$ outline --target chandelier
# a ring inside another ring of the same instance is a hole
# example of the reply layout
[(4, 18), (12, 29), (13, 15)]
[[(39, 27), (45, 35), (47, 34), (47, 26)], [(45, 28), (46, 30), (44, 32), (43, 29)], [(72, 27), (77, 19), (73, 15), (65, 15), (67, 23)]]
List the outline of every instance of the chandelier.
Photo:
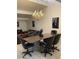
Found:
[(42, 18), (44, 15), (42, 11), (43, 10), (37, 11), (35, 10), (32, 15), (34, 19), (38, 20)]

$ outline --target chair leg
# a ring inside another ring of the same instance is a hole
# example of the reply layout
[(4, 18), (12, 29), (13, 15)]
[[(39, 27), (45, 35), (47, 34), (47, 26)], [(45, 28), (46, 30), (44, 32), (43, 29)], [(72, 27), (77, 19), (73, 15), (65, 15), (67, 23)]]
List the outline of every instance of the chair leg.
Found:
[(23, 56), (23, 59), (27, 54), (26, 52)]
[(45, 51), (41, 53), (45, 53), (44, 55), (46, 58), (46, 54), (50, 54), (52, 56), (54, 54), (50, 53), (47, 49), (45, 50), (43, 50)]
[(46, 51), (44, 55), (46, 58)]
[(32, 56), (29, 51), (24, 54), (23, 59), (28, 53), (31, 57)]
[(23, 52), (21, 53), (25, 53), (27, 52)]
[(48, 52), (52, 57), (53, 54), (49, 52)]
[(61, 51), (58, 49), (56, 49), (58, 48), (53, 45), (52, 49), (54, 49), (52, 50), (54, 53), (54, 50)]
[(30, 53), (28, 54), (31, 56), (32, 56)]
[(54, 48), (53, 51), (54, 53)]
[(30, 53), (34, 51), (29, 51), (28, 48), (26, 52), (21, 52), (24, 53), (23, 59), (25, 55), (30, 54), (28, 55), (32, 56)]
[(57, 49), (57, 47), (53, 48), (58, 51), (59, 51), (61, 50)]

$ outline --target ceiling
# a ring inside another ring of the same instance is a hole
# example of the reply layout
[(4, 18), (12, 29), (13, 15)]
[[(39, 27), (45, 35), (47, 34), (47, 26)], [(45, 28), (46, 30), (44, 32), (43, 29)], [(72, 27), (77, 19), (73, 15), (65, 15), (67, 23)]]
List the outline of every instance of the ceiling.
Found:
[(17, 17), (22, 18), (27, 18), (25, 17), (29, 18), (32, 18), (32, 15), (26, 14), (19, 14), (18, 12)]
[(47, 6), (36, 3), (26, 0), (17, 0), (17, 9), (19, 10), (23, 10), (32, 11), (44, 9), (44, 8)]
[[(19, 10), (23, 12), (21, 13), (17, 13), (17, 18), (21, 19), (19, 18), (23, 19), (26, 18), (24, 19), (28, 18), (32, 18), (32, 17), (31, 13), (30, 15), (28, 14), (24, 14), (26, 10), (27, 11), (34, 12), (36, 10), (42, 10), (48, 6), (41, 4), (37, 3), (27, 0), (17, 0), (17, 10)], [(60, 2), (62, 1), (60, 0), (56, 0)], [(43, 1), (43, 2), (45, 1), (41, 0), (39, 1)], [(48, 1), (52, 1), (54, 0), (50, 0)], [(33, 0), (33, 1), (34, 1), (35, 0)]]
[[(26, 20), (26, 18), (32, 18), (32, 14), (29, 15), (28, 13), (24, 14), (25, 10), (26, 12), (30, 11), (28, 12), (34, 12), (36, 10), (42, 10), (48, 6), (37, 3), (27, 0), (17, 0), (17, 10), (23, 11), (21, 13), (17, 13), (17, 18), (21, 20), (24, 20), (22, 19)], [(34, 1), (35, 0), (33, 0), (33, 1)]]

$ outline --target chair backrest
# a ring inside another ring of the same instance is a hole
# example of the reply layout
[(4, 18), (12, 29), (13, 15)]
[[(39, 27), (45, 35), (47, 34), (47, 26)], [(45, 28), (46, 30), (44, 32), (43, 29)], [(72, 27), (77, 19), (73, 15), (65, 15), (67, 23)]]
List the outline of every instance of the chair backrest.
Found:
[(42, 37), (43, 37), (42, 32), (43, 32), (42, 28), (39, 32), (39, 36)]
[(61, 35), (62, 34), (57, 34), (54, 39), (53, 44), (55, 45), (59, 42)]
[(18, 36), (17, 38), (17, 44), (21, 44), (21, 42)]
[(53, 42), (52, 37), (48, 38), (47, 38), (43, 41), (46, 43), (46, 47), (49, 48), (53, 47), (52, 46), (52, 40)]
[(25, 44), (26, 40), (25, 42), (21, 37), (20, 40), (23, 47), (24, 48), (25, 48)]
[(52, 35), (56, 35), (57, 33), (57, 31), (56, 30), (52, 30), (51, 33)]
[(21, 30), (17, 30), (17, 34), (22, 34), (24, 32)]

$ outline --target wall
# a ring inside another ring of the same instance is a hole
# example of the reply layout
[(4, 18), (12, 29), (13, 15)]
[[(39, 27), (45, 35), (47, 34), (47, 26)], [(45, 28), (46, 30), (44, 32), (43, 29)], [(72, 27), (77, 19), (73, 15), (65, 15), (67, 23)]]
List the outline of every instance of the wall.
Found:
[[(42, 28), (44, 30), (43, 33), (50, 33), (52, 29), (53, 30), (57, 30), (58, 33), (62, 32), (61, 31), (61, 4), (58, 2), (53, 2), (55, 3), (50, 3), (46, 9), (43, 11), (45, 11), (44, 14), (45, 12), (44, 18), (40, 19), (42, 20), (36, 21), (36, 30), (38, 30)], [(52, 28), (52, 18), (54, 17), (59, 17), (59, 29), (56, 29)]]
[[(45, 10), (44, 8), (44, 14), (45, 14), (43, 18), (38, 21), (35, 21), (35, 27), (32, 27), (32, 21), (31, 20), (29, 21), (30, 20), (26, 21), (19, 21), (20, 23), (20, 27), (18, 28), (20, 28), (24, 31), (28, 30), (29, 29), (33, 29), (38, 30), (43, 29), (44, 30), (43, 33), (50, 33), (52, 29), (53, 30), (57, 30), (58, 33), (61, 33), (61, 4), (58, 2), (52, 2), (54, 3), (51, 2)], [(59, 17), (59, 29), (56, 29), (52, 28), (52, 18), (54, 17)]]
[(22, 10), (17, 10), (17, 13), (20, 14), (28, 14), (30, 15), (34, 12), (30, 11)]
[(30, 29), (31, 29), (35, 30), (36, 28), (37, 27), (32, 27), (32, 20), (18, 20), (19, 24), (19, 27), (16, 29), (23, 29), (21, 30), (26, 31)]
[(27, 22), (23, 20), (18, 20), (19, 24), (19, 27), (16, 29), (22, 29), (24, 31), (28, 30), (27, 27)]
[[(27, 23), (28, 24), (27, 28), (29, 29), (36, 30), (36, 27), (32, 27), (32, 21), (34, 20), (28, 20)], [(36, 25), (35, 24), (35, 26), (36, 26)]]

